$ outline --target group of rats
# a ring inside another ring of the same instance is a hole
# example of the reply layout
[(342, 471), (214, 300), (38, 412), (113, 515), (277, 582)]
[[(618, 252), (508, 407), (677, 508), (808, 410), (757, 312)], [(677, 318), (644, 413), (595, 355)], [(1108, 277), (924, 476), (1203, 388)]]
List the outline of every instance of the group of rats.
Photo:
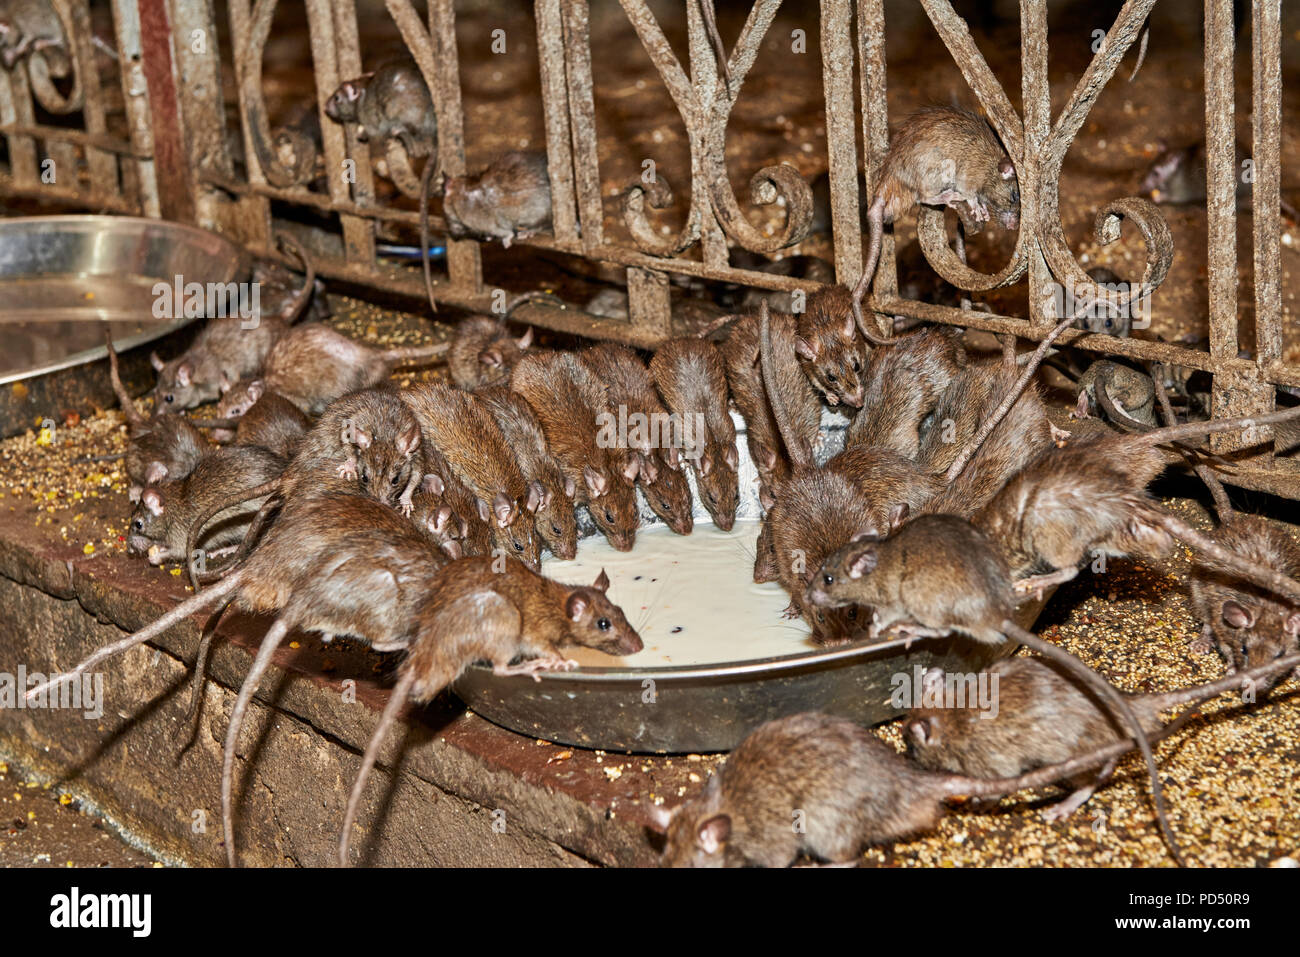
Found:
[[(632, 550), (644, 503), (679, 535), (692, 531), (695, 496), (719, 528), (732, 528), (739, 500), (738, 413), (765, 511), (755, 555), (754, 580), (779, 582), (819, 643), (958, 635), (986, 644), (1025, 644), (1039, 654), (997, 666), (1012, 689), (992, 724), (917, 710), (905, 725), (913, 757), (899, 756), (855, 724), (813, 712), (782, 718), (756, 729), (700, 793), (656, 821), (667, 832), (664, 863), (789, 865), (800, 855), (849, 862), (865, 847), (933, 827), (949, 797), (991, 797), (1062, 781), (1075, 789), (1056, 814), (1071, 812), (1105, 781), (1120, 753), (1137, 746), (1149, 766), (1159, 821), (1176, 859), (1178, 852), (1165, 818), (1151, 744), (1188, 715), (1162, 726), (1160, 713), (1244, 685), (1267, 688), (1300, 662), (1300, 552), (1275, 522), (1222, 509), (1217, 531), (1199, 534), (1147, 494), (1171, 443), (1209, 475), (1199, 436), (1299, 418), (1300, 407), (1251, 420), (1176, 423), (1166, 401), (1162, 429), (1114, 392), (1120, 372), (1098, 373), (1079, 392), (1129, 431), (1062, 432), (1050, 423), (1033, 374), (1069, 317), (1031, 355), (979, 361), (968, 354), (960, 329), (930, 326), (884, 336), (863, 312), (884, 227), (917, 204), (956, 208), (964, 233), (1018, 226), (1019, 196), (1014, 166), (985, 121), (960, 108), (934, 107), (912, 118), (894, 142), (868, 210), (869, 265), (857, 289), (822, 284), (795, 313), (760, 298), (696, 335), (667, 339), (649, 357), (610, 342), (575, 350), (548, 349), (489, 315), (464, 318), (449, 345), (378, 349), (342, 336), (320, 321), (301, 321), (315, 285), (308, 257), (306, 282), (254, 323), (212, 318), (185, 353), (155, 365), (152, 413), (141, 413), (112, 372), (130, 431), (126, 462), (133, 500), (129, 552), (187, 566), (197, 593), (139, 632), (103, 648), (28, 696), (35, 697), (200, 612), (210, 613), (196, 652), (190, 728), (198, 713), (209, 646), (229, 606), (273, 618), (239, 693), (226, 734), (221, 789), (227, 859), (234, 865), (233, 774), (243, 716), (278, 647), (294, 629), (352, 638), (382, 653), (400, 653), (396, 685), (366, 751), (345, 812), (339, 852), (344, 865), (367, 778), (386, 734), (406, 704), (427, 702), (479, 660), (505, 675), (576, 667), (563, 650), (579, 645), (622, 656), (642, 649), (641, 639), (609, 597), (604, 572), (590, 585), (564, 585), (538, 573), (542, 551), (572, 559), (583, 514), (616, 550)], [(1161, 696), (1125, 696), (1073, 656), (1018, 624), (1021, 603), (1072, 577), (1095, 555), (1166, 558), (1177, 539), (1197, 552), (1194, 608), (1231, 671), (1222, 682)], [(511, 241), (546, 227), (550, 213), (544, 155), (506, 154), (476, 178), (447, 178), (442, 191), (450, 233)], [(429, 144), (437, 127), (419, 70), (404, 60), (342, 85), (327, 114), (371, 137)], [(617, 409), (702, 423), (690, 447), (602, 441), (601, 420)], [(386, 380), (396, 366), (446, 362), (451, 380), (396, 389)], [(849, 416), (844, 448), (829, 456), (820, 421), (827, 407)], [(790, 831), (791, 800), (810, 816), (806, 834)], [(216, 419), (190, 419), (185, 411), (216, 400)]]

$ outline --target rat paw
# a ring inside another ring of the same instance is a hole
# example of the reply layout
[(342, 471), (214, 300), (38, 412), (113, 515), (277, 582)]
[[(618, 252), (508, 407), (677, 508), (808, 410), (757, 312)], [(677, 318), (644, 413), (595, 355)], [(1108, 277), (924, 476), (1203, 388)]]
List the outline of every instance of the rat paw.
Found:
[(349, 481), (357, 479), (357, 467), (354, 459), (350, 458), (338, 466), (337, 473), (339, 477)]
[(1070, 438), (1072, 434), (1068, 431), (1059, 428), (1054, 425), (1049, 424), (1050, 431), (1053, 441), (1059, 444), (1064, 442)]

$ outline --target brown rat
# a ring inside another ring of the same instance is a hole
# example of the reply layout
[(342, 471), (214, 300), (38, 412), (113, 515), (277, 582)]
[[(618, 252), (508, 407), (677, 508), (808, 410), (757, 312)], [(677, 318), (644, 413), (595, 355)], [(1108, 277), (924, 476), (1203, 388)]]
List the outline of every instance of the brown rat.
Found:
[(851, 863), (866, 846), (892, 842), (933, 829), (944, 816), (944, 801), (964, 797), (994, 798), (1053, 782), (1053, 775), (1075, 774), (1124, 752), (1132, 745), (1124, 742), (1056, 766), (1011, 779), (986, 780), (925, 770), (902, 756), (871, 733), (848, 719), (807, 711), (768, 722), (751, 732), (697, 795), (670, 810), (653, 809), (656, 827), (667, 834), (661, 865), (677, 867), (788, 867), (802, 854), (834, 863)]
[[(783, 444), (769, 404), (760, 366), (760, 339), (759, 318), (757, 314), (742, 316), (733, 323), (719, 349), (726, 367), (727, 381), (732, 400), (746, 424), (746, 439), (750, 454), (764, 486), (789, 475), (789, 464), (782, 452)], [(792, 315), (774, 311), (771, 315), (771, 329), (775, 360), (775, 387), (782, 392), (782, 406), (791, 417), (790, 424), (804, 451), (802, 457), (810, 460), (818, 437), (822, 406), (810, 381), (800, 369), (795, 352), (796, 321)]]
[(425, 383), (403, 391), (399, 394), (415, 414), (426, 441), (440, 452), (457, 475), (480, 500), (480, 516), (489, 523), (497, 543), (504, 552), (536, 568), (541, 558), (534, 527), (534, 514), (540, 506), (541, 498), (536, 489), (530, 489), (512, 451), (491, 413), (469, 394), (440, 383)]
[[(1126, 338), (1131, 336), (1132, 328), (1131, 307), (1117, 307), (1109, 303), (1104, 299), (1099, 299), (1087, 305), (1076, 318), (1075, 326), (1093, 333), (1117, 336)], [(1106, 293), (1116, 294), (1127, 292), (1127, 285), (1116, 273), (1104, 266), (1096, 266), (1087, 270), (1086, 274)]]
[[(192, 472), (183, 478), (146, 486), (130, 521), (127, 542), (129, 553), (147, 556), (151, 564), (158, 565), (171, 561), (186, 561), (201, 541), (207, 557), (238, 545), (264, 498), (231, 503), (232, 496), (246, 489), (278, 478), (285, 466), (285, 460), (267, 450), (253, 446), (212, 449), (202, 456)], [(206, 523), (204, 536), (193, 543), (187, 541), (193, 521), (216, 507), (211, 519)]]
[(344, 336), (325, 325), (309, 323), (290, 330), (277, 341), (267, 356), (261, 374), (267, 388), (284, 396), (309, 415), (318, 414), (336, 398), (350, 392), (376, 385), (390, 375), (395, 367), (434, 360), (449, 349), (446, 343), (413, 347), (400, 347), (382, 350)]
[(987, 645), (1015, 641), (1066, 667), (1093, 691), (1134, 735), (1150, 772), (1156, 815), (1172, 855), (1181, 865), (1181, 857), (1166, 818), (1162, 791), (1154, 758), (1141, 724), (1126, 699), (1109, 683), (1073, 654), (1024, 630), (1015, 622), (1016, 607), (1009, 566), (992, 538), (964, 519), (948, 515), (922, 515), (902, 525), (893, 535), (882, 540), (870, 534), (856, 538), (825, 561), (815, 575), (805, 597), (810, 604), (832, 608), (855, 604), (873, 607), (872, 636), (888, 630), (908, 638), (945, 636), (957, 631)]
[(604, 389), (588, 368), (573, 353), (559, 353), (524, 355), (512, 371), (511, 389), (522, 396), (535, 413), (542, 426), (549, 447), (567, 480), (574, 485), (576, 503), (586, 505), (597, 527), (616, 550), (630, 551), (640, 519), (634, 486), (639, 470), (639, 462), (627, 462), (598, 441), (599, 427), (605, 408)]
[(180, 411), (216, 399), (223, 390), (241, 379), (257, 374), (277, 343), (304, 309), (315, 284), (314, 267), (295, 239), (285, 235), (279, 239), (294, 250), (306, 264), (306, 276), (299, 295), (285, 303), (278, 315), (263, 311), (246, 319), (239, 314), (209, 318), (189, 348), (175, 359), (164, 362), (155, 353), (150, 357), (159, 377), (153, 393), (156, 408)]
[(864, 386), (859, 414), (854, 417), (846, 436), (846, 444), (888, 448), (908, 457), (917, 456), (922, 424), (938, 403), (966, 361), (965, 352), (951, 329), (931, 328), (898, 337), (893, 345), (873, 350), (863, 376)]
[(369, 773), (391, 725), (407, 702), (427, 703), (476, 661), (487, 661), (497, 675), (531, 675), (539, 681), (539, 670), (572, 670), (578, 664), (562, 656), (564, 647), (589, 647), (614, 656), (634, 654), (644, 645), (621, 611), (606, 597), (609, 581), (603, 570), (591, 586), (568, 586), (542, 576), (509, 558), (503, 570), (497, 568), (496, 559), (466, 558), (436, 572), (419, 607), (418, 631), (399, 669), (399, 677), (367, 747), (349, 799), (339, 843), (340, 862), (347, 867), (352, 828)]
[(129, 497), (133, 503), (139, 501), (141, 492), (146, 485), (183, 479), (196, 467), (203, 453), (210, 448), (201, 431), (183, 413), (166, 411), (155, 404), (154, 414), (147, 417), (138, 412), (120, 377), (118, 357), (109, 332), (104, 330), (110, 366), (110, 381), (128, 426), (128, 444), (124, 459), (125, 470), (130, 480)]
[(383, 145), (388, 139), (398, 139), (410, 157), (424, 156), (436, 149), (437, 122), (430, 91), (414, 59), (406, 56), (387, 61), (371, 72), (344, 82), (332, 93), (325, 106), (326, 115), (339, 124), (356, 123), (358, 140)]
[(287, 459), (293, 457), (302, 438), (311, 429), (311, 420), (295, 405), (279, 393), (268, 390), (262, 378), (251, 378), (235, 383), (222, 396), (218, 404), (219, 419), (202, 422), (205, 427), (213, 427), (212, 437), (218, 441), (232, 440), (237, 444), (262, 446)]
[[(1158, 204), (1175, 205), (1204, 205), (1207, 200), (1207, 154), (1205, 140), (1179, 148), (1168, 148), (1162, 143), (1162, 151), (1147, 169), (1139, 189), (1141, 194), (1149, 197)], [(1234, 173), (1237, 210), (1251, 210), (1253, 197), (1252, 180), (1244, 174), (1244, 166), (1250, 159), (1249, 152), (1239, 142), (1235, 146)], [(1290, 204), (1283, 200), (1280, 205), (1282, 212), (1293, 221), (1300, 221), (1300, 216)]]
[(498, 238), (507, 249), (515, 239), (525, 238), (550, 228), (552, 213), (551, 191), (546, 154), (537, 152), (509, 151), (501, 155), (476, 176), (448, 177), (444, 189), (444, 214), (450, 236), (455, 239), (471, 237), (489, 240)]
[(863, 400), (862, 374), (868, 361), (868, 347), (856, 330), (851, 295), (845, 287), (836, 285), (822, 288), (807, 297), (805, 310), (796, 317), (795, 349), (801, 367), (809, 380), (831, 406), (836, 406), (842, 403), (856, 409), (861, 408)]
[[(1017, 656), (994, 663), (988, 670), (998, 702), (995, 714), (976, 707), (963, 688), (954, 686), (955, 700), (945, 697), (948, 680), (940, 669), (932, 669), (922, 678), (926, 699), (934, 704), (913, 707), (905, 719), (904, 730), (911, 756), (923, 767), (982, 778), (1005, 778), (1061, 762), (1125, 738), (1097, 703), (1096, 698), (1056, 664), (1035, 657)], [(1251, 669), (1203, 685), (1164, 693), (1126, 695), (1148, 735), (1162, 729), (1161, 713), (1178, 706), (1197, 703), (1221, 693), (1273, 684), (1288, 668), (1300, 665), (1300, 653), (1262, 663)], [(1072, 779), (1073, 793), (1044, 812), (1050, 822), (1066, 818), (1085, 803), (1114, 768), (1114, 761), (1108, 763), (1100, 781), (1091, 773)]]
[(577, 529), (573, 503), (576, 492), (575, 484), (564, 475), (548, 446), (543, 428), (535, 413), (522, 396), (503, 385), (477, 390), (473, 397), (482, 403), (495, 420), (514, 455), (521, 471), (529, 484), (529, 495), (537, 497), (537, 507), (533, 514), (536, 533), (556, 557), (566, 560), (576, 557)]
[(458, 323), (447, 357), (448, 366), (453, 382), (460, 388), (468, 390), (507, 384), (516, 361), (532, 346), (533, 334), (531, 327), (519, 338), (512, 337), (503, 322), (488, 316), (471, 316)]
[(650, 372), (640, 358), (628, 347), (611, 343), (603, 343), (581, 350), (579, 358), (605, 387), (609, 417), (605, 422), (612, 427), (614, 439), (626, 446), (625, 454), (640, 456), (637, 483), (651, 509), (676, 534), (689, 534), (693, 528), (693, 501), (689, 484), (683, 470), (684, 459), (670, 425), (669, 413), (661, 401)]
[(33, 54), (40, 54), (48, 65), (50, 77), (61, 78), (68, 76), (72, 68), (72, 60), (62, 22), (50, 0), (0, 0), (0, 62), (6, 70), (12, 71), (18, 61)]
[(860, 307), (879, 263), (883, 229), (919, 204), (936, 207), (950, 206), (958, 213), (965, 234), (979, 233), (986, 221), (994, 220), (1007, 229), (1018, 229), (1020, 196), (1014, 166), (988, 123), (972, 112), (952, 107), (936, 106), (924, 108), (908, 117), (893, 138), (879, 173), (879, 183), (867, 214), (870, 236), (866, 265), (852, 298), (852, 309), (863, 335), (870, 340), (876, 335), (868, 328)]
[(663, 343), (652, 357), (649, 368), (655, 384), (666, 406), (679, 419), (683, 436), (684, 455), (690, 460), (696, 475), (699, 498), (719, 528), (725, 531), (733, 527), (739, 501), (737, 441), (734, 424), (729, 413), (726, 369), (718, 348), (712, 343), (693, 338), (675, 338)]
[(1104, 412), (1114, 421), (1114, 408), (1141, 423), (1150, 426), (1155, 426), (1155, 388), (1151, 377), (1131, 367), (1118, 362), (1098, 359), (1090, 363), (1078, 381), (1078, 397), (1074, 415), (1079, 418)]

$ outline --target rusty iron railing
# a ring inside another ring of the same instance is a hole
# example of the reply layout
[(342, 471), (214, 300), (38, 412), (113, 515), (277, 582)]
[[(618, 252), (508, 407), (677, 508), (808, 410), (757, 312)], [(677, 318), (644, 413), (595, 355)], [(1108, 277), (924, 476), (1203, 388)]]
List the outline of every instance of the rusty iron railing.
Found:
[[(378, 201), (373, 151), (381, 151), (388, 177), (405, 197), (418, 196), (419, 179), (401, 142), (369, 143), (324, 116), (325, 101), (340, 82), (363, 71), (355, 0), (303, 0), (320, 118), (326, 187), (310, 188), (315, 162), (285, 168), (275, 154), (262, 95), (262, 55), (278, 0), (229, 0), (228, 32), (206, 0), (112, 0), (128, 136), (110, 136), (93, 60), (86, 0), (53, 0), (74, 45), (77, 86), (65, 100), (52, 86), (39, 55), (0, 75), (0, 131), (8, 141), (9, 168), (0, 172), (0, 192), (199, 223), (232, 235), (258, 253), (274, 255), (275, 209), (289, 207), (330, 215), (338, 229), (296, 227), (321, 274), (416, 296), (425, 294), (418, 271), (391, 266), (376, 256), (376, 224), (418, 225), (417, 212)], [(749, 180), (749, 203), (785, 205), (785, 225), (774, 237), (753, 227), (733, 192), (724, 163), (728, 118), (781, 1), (755, 0), (729, 58), (729, 84), (721, 76), (697, 0), (682, 0), (688, 36), (688, 62), (679, 61), (645, 0), (618, 0), (681, 116), (691, 153), (686, 195), (672, 189), (664, 175), (628, 186), (621, 207), (626, 236), (607, 236), (598, 152), (588, 0), (535, 0), (540, 92), (554, 208), (554, 232), (522, 243), (627, 268), (630, 319), (619, 321), (534, 302), (520, 307), (518, 319), (558, 330), (652, 346), (670, 334), (669, 277), (675, 274), (775, 290), (807, 288), (808, 282), (730, 266), (732, 246), (769, 255), (804, 238), (812, 218), (812, 193), (792, 165), (759, 168)], [(1028, 319), (899, 299), (892, 240), (887, 238), (870, 304), (881, 318), (901, 315), (1039, 340), (1054, 324), (1054, 293), (1064, 283), (1085, 297), (1095, 288), (1067, 246), (1059, 211), (1058, 182), (1065, 155), (1100, 93), (1140, 34), (1156, 0), (1127, 0), (1062, 110), (1053, 117), (1049, 98), (1046, 8), (1044, 0), (1021, 0), (1022, 116), (1017, 113), (949, 0), (921, 0), (922, 7), (1016, 164), (1021, 194), (1021, 224), (1012, 259), (996, 274), (983, 274), (964, 265), (949, 246), (941, 210), (920, 207), (916, 231), (925, 256), (944, 279), (965, 290), (985, 291), (1025, 282)], [(1209, 350), (1070, 330), (1061, 341), (1081, 349), (1171, 364), (1212, 374), (1214, 417), (1271, 412), (1277, 385), (1300, 386), (1300, 367), (1283, 363), (1279, 210), (1281, 44), (1279, 0), (1255, 0), (1252, 31), (1255, 355), (1238, 359), (1233, 51), (1235, 43), (1231, 0), (1205, 0), (1205, 104), (1208, 154)], [(888, 144), (884, 0), (818, 0), (835, 275), (851, 286), (862, 272), (860, 196), (870, 195)], [(387, 11), (432, 91), (438, 127), (436, 154), (445, 174), (466, 172), (454, 0), (428, 0), (425, 19), (410, 0), (385, 0)], [(1096, 214), (1095, 238), (1114, 243), (1125, 220), (1135, 225), (1146, 247), (1143, 289), (1158, 291), (1174, 255), (1171, 234), (1157, 207), (1138, 197), (1115, 197)], [(478, 242), (449, 240), (445, 275), (434, 284), (437, 300), (484, 312), (493, 304)], [(1232, 482), (1300, 499), (1300, 473), (1271, 455), (1271, 440), (1238, 463)], [(218, 36), (230, 44), (247, 175), (236, 180), (227, 137)], [(83, 131), (35, 126), (32, 99), (54, 114), (81, 112)], [(685, 207), (684, 226), (666, 238), (647, 219), (647, 208)], [(40, 153), (82, 173), (52, 186), (41, 183)], [(1215, 438), (1217, 451), (1232, 451), (1239, 435)]]

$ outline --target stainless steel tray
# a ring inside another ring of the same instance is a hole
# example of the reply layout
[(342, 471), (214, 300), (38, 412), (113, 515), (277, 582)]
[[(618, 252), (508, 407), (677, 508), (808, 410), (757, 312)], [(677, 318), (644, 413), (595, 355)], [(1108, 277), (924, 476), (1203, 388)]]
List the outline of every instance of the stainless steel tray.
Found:
[[(636, 669), (584, 667), (576, 671), (540, 673), (540, 682), (527, 675), (499, 676), (482, 664), (469, 668), (452, 688), (477, 714), (516, 732), (564, 744), (597, 749), (651, 753), (692, 753), (730, 750), (761, 722), (802, 711), (820, 710), (850, 718), (868, 726), (899, 716), (890, 699), (898, 674), (911, 683), (915, 666), (965, 673), (977, 671), (1014, 650), (1015, 645), (988, 646), (960, 636), (917, 641), (907, 650), (903, 641), (863, 642), (788, 656), (724, 663)], [(737, 417), (742, 497), (739, 518), (758, 518), (759, 507), (741, 419)], [(828, 413), (822, 423), (826, 439), (817, 456), (822, 462), (842, 446), (845, 418)], [(1017, 616), (1024, 627), (1031, 627), (1050, 595), (1021, 606)], [(697, 507), (696, 519), (707, 520), (707, 513)], [(654, 515), (643, 508), (646, 525)]]
[[(191, 323), (192, 319), (154, 319), (152, 287), (159, 281), (228, 282), (243, 277), (248, 264), (239, 247), (215, 233), (182, 224), (138, 218), (87, 215), (0, 219), (0, 369), (0, 434), (9, 435), (32, 426), (36, 417), (58, 418), (62, 412), (111, 403), (102, 323), (112, 323), (114, 343), (120, 351), (160, 340)], [(146, 382), (149, 376), (142, 356), (124, 360), (124, 377)]]

